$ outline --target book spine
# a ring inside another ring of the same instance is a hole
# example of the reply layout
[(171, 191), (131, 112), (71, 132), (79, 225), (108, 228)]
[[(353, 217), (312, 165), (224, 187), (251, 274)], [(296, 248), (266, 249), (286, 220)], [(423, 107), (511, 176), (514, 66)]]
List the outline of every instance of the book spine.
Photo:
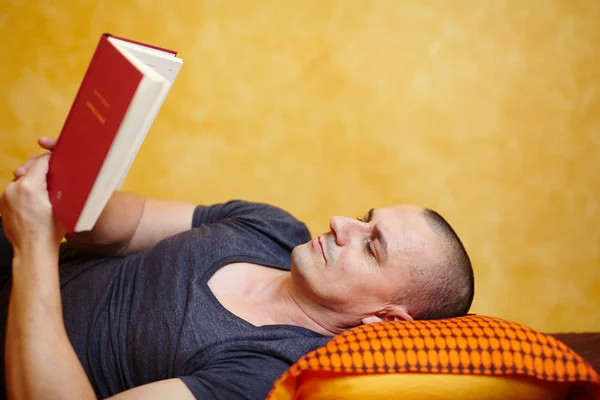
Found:
[(118, 36), (109, 33), (105, 33), (104, 36), (107, 37), (112, 37), (123, 41), (128, 42), (142, 46), (158, 50), (175, 55), (177, 55), (177, 51), (165, 48), (160, 47), (155, 45), (144, 43), (139, 41), (133, 40)]

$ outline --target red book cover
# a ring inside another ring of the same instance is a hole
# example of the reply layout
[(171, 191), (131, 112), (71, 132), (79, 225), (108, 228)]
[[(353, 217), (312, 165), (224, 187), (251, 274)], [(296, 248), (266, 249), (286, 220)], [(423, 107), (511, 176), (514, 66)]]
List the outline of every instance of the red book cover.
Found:
[(143, 77), (142, 73), (125, 58), (108, 40), (108, 35), (103, 35), (89, 65), (51, 156), (47, 181), (50, 199), (56, 213), (69, 232), (72, 233), (103, 163), (136, 91)]

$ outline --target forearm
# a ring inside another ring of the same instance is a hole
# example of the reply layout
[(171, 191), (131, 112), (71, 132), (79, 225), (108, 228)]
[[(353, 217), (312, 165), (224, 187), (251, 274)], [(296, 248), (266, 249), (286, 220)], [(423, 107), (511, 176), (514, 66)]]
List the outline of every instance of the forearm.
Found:
[(79, 233), (66, 237), (69, 242), (90, 252), (107, 255), (123, 255), (151, 248), (163, 239), (190, 229), (195, 206), (193, 203), (177, 201), (148, 198), (134, 194), (121, 192), (115, 192), (108, 203), (92, 231)]
[(93, 390), (67, 336), (63, 320), (58, 271), (58, 252), (56, 248), (35, 246), (24, 252), (17, 253), (13, 259), (13, 283), (7, 324), (6, 353), (5, 361), (7, 390), (11, 398), (78, 399), (95, 398)]
[(71, 235), (67, 235), (68, 242), (78, 247), (94, 253), (115, 255), (124, 254), (127, 250), (142, 216), (146, 198), (136, 194), (124, 192), (114, 192), (103, 211), (94, 227), (91, 231), (79, 232)]

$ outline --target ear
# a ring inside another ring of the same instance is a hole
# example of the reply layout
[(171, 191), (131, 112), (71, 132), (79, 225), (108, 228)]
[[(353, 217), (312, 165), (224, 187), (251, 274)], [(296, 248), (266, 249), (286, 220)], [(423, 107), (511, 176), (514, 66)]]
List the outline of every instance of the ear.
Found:
[(413, 319), (408, 312), (408, 310), (403, 306), (398, 305), (394, 305), (377, 314), (373, 315), (363, 318), (361, 322), (364, 324), (369, 324), (381, 322), (392, 321), (413, 321)]

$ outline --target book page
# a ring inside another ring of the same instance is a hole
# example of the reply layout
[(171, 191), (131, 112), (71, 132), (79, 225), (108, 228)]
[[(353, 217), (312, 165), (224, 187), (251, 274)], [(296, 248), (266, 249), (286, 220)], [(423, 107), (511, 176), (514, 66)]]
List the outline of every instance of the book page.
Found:
[(162, 76), (172, 84), (177, 76), (183, 63), (181, 59), (170, 53), (114, 38), (113, 36), (108, 39), (121, 50), (127, 52), (138, 60), (151, 68)]

